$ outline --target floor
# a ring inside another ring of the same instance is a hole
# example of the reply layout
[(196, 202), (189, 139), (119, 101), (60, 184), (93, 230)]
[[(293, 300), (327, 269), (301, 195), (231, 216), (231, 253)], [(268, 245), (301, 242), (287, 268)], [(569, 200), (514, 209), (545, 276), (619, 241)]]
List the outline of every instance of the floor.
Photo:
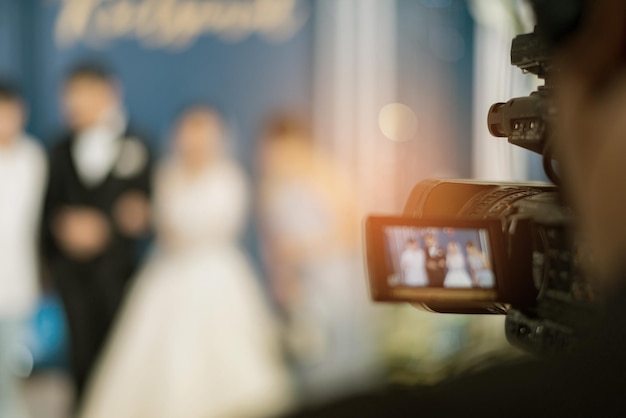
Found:
[(27, 414), (27, 418), (69, 418), (71, 415), (71, 410), (73, 398), (73, 390), (71, 382), (65, 374), (57, 371), (47, 371), (37, 373), (22, 382), (22, 388), (23, 400)]

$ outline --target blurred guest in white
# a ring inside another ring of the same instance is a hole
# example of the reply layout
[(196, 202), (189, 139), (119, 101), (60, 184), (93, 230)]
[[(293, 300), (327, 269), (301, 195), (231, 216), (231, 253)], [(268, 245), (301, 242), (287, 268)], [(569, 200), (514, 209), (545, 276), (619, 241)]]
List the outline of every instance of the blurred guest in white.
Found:
[(287, 321), (287, 341), (292, 353), (301, 389), (301, 401), (310, 403), (320, 402), (373, 383), (378, 373), (378, 353), (373, 332), (372, 315), (360, 253), (359, 228), (360, 220), (354, 195), (334, 163), (314, 146), (312, 137), (302, 123), (290, 117), (279, 117), (271, 124), (262, 144), (260, 166), (261, 175), (260, 194), (261, 223), (264, 237), (263, 252), (274, 295)]
[(406, 244), (406, 249), (402, 252), (400, 262), (403, 272), (404, 285), (413, 286), (425, 286), (428, 284), (428, 280), (426, 270), (426, 260), (424, 251), (419, 246), (416, 240), (410, 237)]
[(46, 161), (44, 152), (34, 140), (22, 131), (26, 114), (25, 106), (17, 89), (8, 83), (0, 82), (0, 417), (19, 417), (23, 416), (16, 389), (15, 373), (20, 369), (20, 330), (23, 323), (33, 311), (38, 294), (39, 276), (37, 256), (37, 241), (40, 213), (46, 174)]
[(473, 241), (466, 241), (466, 247), (467, 259), (473, 283), (476, 286), (487, 288), (493, 288), (495, 282), (488, 258), (476, 245)]
[(249, 196), (245, 176), (238, 164), (227, 157), (225, 151), (225, 126), (219, 113), (206, 105), (194, 105), (182, 114), (176, 127), (173, 142), (174, 154), (161, 166), (155, 185), (155, 209), (158, 244), (153, 255), (135, 282), (91, 386), (82, 415), (86, 418), (112, 417), (191, 418), (272, 416), (283, 412), (291, 402), (291, 386), (278, 343), (278, 334), (248, 258), (237, 243), (246, 222)]

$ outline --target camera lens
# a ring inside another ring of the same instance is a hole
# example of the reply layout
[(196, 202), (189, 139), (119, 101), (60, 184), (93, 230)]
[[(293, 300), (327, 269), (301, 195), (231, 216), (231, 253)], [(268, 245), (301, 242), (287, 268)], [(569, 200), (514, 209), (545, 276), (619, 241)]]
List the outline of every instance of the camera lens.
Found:
[(503, 124), (503, 116), (500, 112), (505, 103), (494, 103), (490, 108), (488, 114), (488, 128), (491, 135), (497, 137), (508, 137)]

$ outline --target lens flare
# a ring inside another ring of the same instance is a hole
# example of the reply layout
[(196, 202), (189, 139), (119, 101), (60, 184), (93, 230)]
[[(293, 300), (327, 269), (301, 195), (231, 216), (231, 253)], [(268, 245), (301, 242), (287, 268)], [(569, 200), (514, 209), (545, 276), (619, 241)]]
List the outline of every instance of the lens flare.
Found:
[(384, 136), (393, 141), (404, 142), (414, 139), (416, 135), (418, 126), (417, 118), (413, 110), (409, 107), (400, 103), (391, 103), (384, 106), (379, 113), (379, 127)]

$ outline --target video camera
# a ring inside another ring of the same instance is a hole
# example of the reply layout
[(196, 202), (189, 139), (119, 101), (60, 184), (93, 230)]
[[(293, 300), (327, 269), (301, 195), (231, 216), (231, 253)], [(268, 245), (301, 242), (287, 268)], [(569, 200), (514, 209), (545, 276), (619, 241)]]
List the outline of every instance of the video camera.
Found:
[(493, 136), (508, 138), (509, 142), (542, 155), (546, 174), (554, 184), (532, 183), (492, 183), (467, 180), (425, 180), (414, 187), (405, 206), (403, 215), (398, 217), (369, 216), (364, 224), (370, 291), (374, 301), (408, 302), (425, 309), (439, 313), (506, 314), (505, 333), (511, 343), (527, 350), (542, 354), (557, 353), (574, 346), (580, 328), (593, 314), (594, 290), (583, 269), (588, 252), (572, 227), (571, 212), (561, 198), (558, 175), (553, 166), (551, 127), (557, 112), (550, 98), (556, 86), (554, 79), (558, 72), (551, 55), (556, 45), (576, 28), (584, 7), (582, 0), (536, 0), (532, 3), (539, 22), (534, 32), (517, 36), (512, 42), (511, 63), (526, 72), (534, 74), (545, 81), (544, 85), (528, 96), (493, 105), (488, 113), (488, 129)]

